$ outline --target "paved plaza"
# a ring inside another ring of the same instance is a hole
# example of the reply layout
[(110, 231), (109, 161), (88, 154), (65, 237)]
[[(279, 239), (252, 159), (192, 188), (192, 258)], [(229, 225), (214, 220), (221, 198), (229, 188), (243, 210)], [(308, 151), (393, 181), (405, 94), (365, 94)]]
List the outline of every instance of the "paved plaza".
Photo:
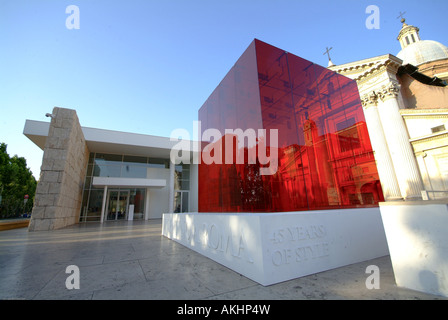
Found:
[[(388, 256), (339, 268), (265, 287), (181, 245), (161, 236), (161, 220), (145, 221), (81, 224), (54, 231), (28, 232), (26, 228), (8, 230), (0, 232), (0, 299), (26, 299), (51, 300), (55, 299), (100, 300), (133, 299), (190, 300), (319, 300), (323, 299), (358, 300), (374, 300), (378, 299), (391, 300), (447, 300), (445, 298), (402, 288), (398, 288), (395, 284), (391, 262)], [(366, 268), (370, 265), (377, 265), (380, 271), (380, 289), (366, 289)], [(78, 266), (80, 276), (79, 289), (67, 289), (65, 280), (73, 274), (66, 272), (66, 268), (71, 265)]]

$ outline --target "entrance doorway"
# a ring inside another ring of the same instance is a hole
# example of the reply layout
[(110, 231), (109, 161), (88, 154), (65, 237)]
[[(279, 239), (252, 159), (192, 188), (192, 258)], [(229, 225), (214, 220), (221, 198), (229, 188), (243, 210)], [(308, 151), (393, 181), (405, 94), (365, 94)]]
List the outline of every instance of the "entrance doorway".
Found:
[(127, 220), (128, 216), (130, 192), (129, 190), (110, 190), (108, 192), (106, 210), (105, 221)]

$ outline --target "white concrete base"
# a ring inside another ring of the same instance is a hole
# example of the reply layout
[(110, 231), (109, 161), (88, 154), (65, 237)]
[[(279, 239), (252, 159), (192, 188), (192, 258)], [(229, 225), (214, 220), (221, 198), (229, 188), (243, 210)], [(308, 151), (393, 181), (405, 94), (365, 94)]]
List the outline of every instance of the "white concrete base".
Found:
[(311, 274), (375, 258), (389, 254), (379, 208), (366, 208), (362, 209), (349, 209), (278, 213), (195, 213), (163, 214), (162, 234), (247, 277), (265, 286)]
[(388, 244), (396, 282), (398, 286), (437, 295), (448, 297), (448, 210), (446, 202), (434, 201), (420, 201), (416, 202), (385, 203), (379, 204)]

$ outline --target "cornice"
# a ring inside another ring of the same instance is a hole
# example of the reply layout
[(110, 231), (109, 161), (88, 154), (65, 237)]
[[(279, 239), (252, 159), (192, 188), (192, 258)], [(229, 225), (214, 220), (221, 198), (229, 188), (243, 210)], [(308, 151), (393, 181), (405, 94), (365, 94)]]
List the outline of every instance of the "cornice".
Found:
[(398, 69), (402, 64), (403, 61), (397, 57), (390, 54), (384, 55), (362, 60), (349, 63), (343, 65), (339, 65), (330, 67), (331, 70), (341, 74), (346, 75), (352, 74), (361, 73), (361, 74), (353, 78), (359, 84), (369, 80), (374, 77), (379, 75), (384, 72), (396, 73)]
[(414, 119), (418, 119), (439, 118), (448, 118), (448, 109), (401, 109), (399, 111), (403, 118), (408, 119), (412, 118)]
[(448, 138), (448, 132), (444, 131), (446, 132), (443, 132), (435, 134), (429, 136), (410, 139), (411, 144), (417, 144), (432, 141), (441, 139), (446, 138)]
[(353, 80), (355, 80), (360, 84), (365, 82), (381, 74), (386, 72), (390, 72), (394, 74), (397, 72), (402, 63), (400, 59), (400, 62), (393, 60), (387, 60), (375, 66), (375, 67), (368, 70)]
[(386, 59), (388, 55), (381, 55), (383, 56), (378, 56), (361, 60), (359, 60), (340, 65), (336, 65), (329, 68), (333, 71), (340, 73), (341, 72), (346, 72), (350, 70), (357, 69), (365, 68), (367, 66), (371, 66), (376, 64)]

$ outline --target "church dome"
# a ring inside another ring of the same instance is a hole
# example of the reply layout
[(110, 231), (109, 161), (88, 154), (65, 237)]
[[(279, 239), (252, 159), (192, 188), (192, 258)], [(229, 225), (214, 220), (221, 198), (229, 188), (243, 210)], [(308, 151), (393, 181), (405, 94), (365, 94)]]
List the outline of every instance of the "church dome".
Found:
[(442, 59), (448, 59), (448, 47), (436, 41), (428, 40), (421, 40), (408, 45), (403, 48), (396, 56), (402, 60), (403, 60), (403, 65), (407, 64), (411, 64), (415, 66), (418, 66), (425, 63)]

